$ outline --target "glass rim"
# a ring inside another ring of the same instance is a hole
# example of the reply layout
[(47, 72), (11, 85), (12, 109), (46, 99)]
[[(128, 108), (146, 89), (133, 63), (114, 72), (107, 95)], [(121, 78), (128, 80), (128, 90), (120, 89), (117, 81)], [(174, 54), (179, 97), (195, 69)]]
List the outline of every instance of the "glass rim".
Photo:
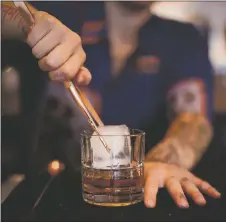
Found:
[[(145, 136), (145, 132), (139, 129), (128, 128), (130, 129), (128, 130), (132, 130), (135, 131), (135, 132), (131, 134), (131, 133), (127, 135), (123, 134), (107, 135), (109, 134), (104, 135), (100, 135), (102, 137), (108, 136), (109, 137), (114, 137), (118, 136), (117, 137), (121, 136), (126, 137), (126, 136), (133, 137), (141, 136)], [(89, 129), (87, 130), (82, 130), (84, 131), (80, 134), (82, 138), (83, 137), (90, 137), (94, 136), (95, 137), (99, 137), (99, 135), (92, 135), (94, 132), (95, 131)]]

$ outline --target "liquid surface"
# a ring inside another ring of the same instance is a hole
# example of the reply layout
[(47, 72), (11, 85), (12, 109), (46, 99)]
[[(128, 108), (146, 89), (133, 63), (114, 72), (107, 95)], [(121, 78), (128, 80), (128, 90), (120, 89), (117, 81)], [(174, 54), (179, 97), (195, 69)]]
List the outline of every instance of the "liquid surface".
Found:
[(137, 203), (143, 200), (143, 165), (139, 165), (141, 166), (108, 170), (96, 169), (84, 166), (83, 167), (82, 178), (83, 176), (83, 197), (86, 202), (97, 205), (104, 206), (125, 206)]

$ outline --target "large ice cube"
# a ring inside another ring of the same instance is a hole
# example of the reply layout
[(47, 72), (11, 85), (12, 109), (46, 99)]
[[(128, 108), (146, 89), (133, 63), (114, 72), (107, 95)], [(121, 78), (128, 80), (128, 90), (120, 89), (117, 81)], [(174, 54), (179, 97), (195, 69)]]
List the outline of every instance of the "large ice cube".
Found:
[(104, 146), (95, 132), (94, 133), (91, 139), (91, 144), (93, 155), (93, 167), (95, 168), (108, 169), (112, 167), (116, 168), (121, 165), (126, 165), (130, 164), (131, 154), (131, 145), (130, 136), (129, 138), (130, 133), (128, 127), (125, 125), (118, 125), (116, 126), (106, 126), (100, 127), (99, 126), (98, 131), (102, 137), (106, 142), (111, 150), (111, 154), (109, 154), (106, 150)]

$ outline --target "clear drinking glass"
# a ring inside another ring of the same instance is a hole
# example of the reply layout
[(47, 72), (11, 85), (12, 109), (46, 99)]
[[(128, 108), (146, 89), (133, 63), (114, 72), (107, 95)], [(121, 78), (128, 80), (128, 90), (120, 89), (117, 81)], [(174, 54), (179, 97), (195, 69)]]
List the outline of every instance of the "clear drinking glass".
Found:
[[(143, 200), (143, 164), (145, 148), (145, 134), (143, 131), (134, 129), (129, 129), (129, 135), (103, 135), (101, 136), (112, 150), (112, 145), (114, 142), (114, 152), (107, 153), (103, 146), (94, 149), (93, 142), (99, 139), (98, 135), (93, 136), (91, 131), (84, 131), (81, 136), (82, 156), (82, 179), (83, 197), (84, 201), (94, 205), (105, 206), (126, 206), (138, 203)], [(117, 143), (121, 148), (116, 151)]]

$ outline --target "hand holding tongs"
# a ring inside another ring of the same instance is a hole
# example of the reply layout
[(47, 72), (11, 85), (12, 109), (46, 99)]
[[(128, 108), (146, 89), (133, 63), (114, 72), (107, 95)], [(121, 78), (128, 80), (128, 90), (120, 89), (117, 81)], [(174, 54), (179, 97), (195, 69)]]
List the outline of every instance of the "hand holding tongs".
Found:
[[(64, 84), (65, 88), (67, 88), (72, 96), (72, 97), (77, 103), (87, 118), (88, 121), (95, 132), (96, 132), (104, 146), (109, 153), (111, 151), (104, 139), (101, 136), (98, 131), (98, 129), (96, 123), (99, 125), (100, 126), (105, 126), (96, 112), (92, 105), (84, 94), (80, 91), (78, 87), (74, 86), (72, 82), (70, 81), (65, 81)], [(96, 122), (95, 124), (94, 119)]]
[[(98, 127), (97, 127), (96, 123), (100, 126), (104, 125), (93, 107), (89, 101), (83, 93), (70, 81), (65, 81), (64, 84), (65, 88), (68, 89), (74, 100), (79, 106), (87, 118), (89, 123), (95, 132), (96, 132), (104, 146), (109, 153), (111, 151), (107, 144), (104, 140), (100, 135), (98, 131)], [(20, 10), (21, 15), (29, 25), (35, 24), (34, 23), (34, 19), (32, 15), (29, 10), (29, 9), (23, 1), (13, 1), (15, 6)]]

